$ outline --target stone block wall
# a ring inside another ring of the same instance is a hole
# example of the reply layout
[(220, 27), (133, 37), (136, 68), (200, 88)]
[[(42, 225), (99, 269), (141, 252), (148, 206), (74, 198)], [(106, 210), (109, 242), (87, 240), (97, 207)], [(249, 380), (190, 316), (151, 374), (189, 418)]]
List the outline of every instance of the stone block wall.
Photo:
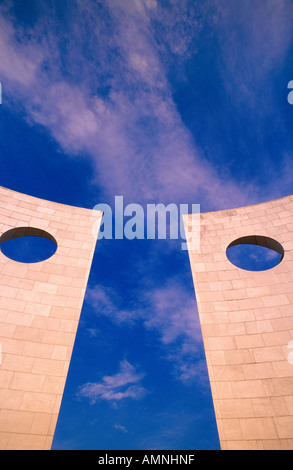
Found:
[(33, 263), (22, 263), (11, 260), (0, 251), (0, 337), (1, 353), (0, 376), (0, 449), (50, 449), (59, 411), (77, 328), (95, 247), (97, 235), (102, 214), (101, 212), (51, 202), (22, 194), (0, 187), (0, 236), (17, 227), (32, 227), (48, 233), (57, 240), (57, 251), (52, 257), (44, 261)]
[[(290, 343), (293, 339), (293, 195), (270, 202), (229, 210), (201, 214), (200, 238), (200, 252), (193, 247), (191, 234), (187, 237), (189, 254), (204, 344), (219, 435), (222, 449), (293, 449), (293, 361), (290, 361)], [(226, 258), (226, 250), (229, 244), (238, 238), (252, 235), (258, 235), (272, 238), (281, 244), (285, 252), (283, 260), (275, 268), (265, 271), (248, 271), (237, 268)], [(192, 214), (183, 216), (186, 233), (192, 229)]]

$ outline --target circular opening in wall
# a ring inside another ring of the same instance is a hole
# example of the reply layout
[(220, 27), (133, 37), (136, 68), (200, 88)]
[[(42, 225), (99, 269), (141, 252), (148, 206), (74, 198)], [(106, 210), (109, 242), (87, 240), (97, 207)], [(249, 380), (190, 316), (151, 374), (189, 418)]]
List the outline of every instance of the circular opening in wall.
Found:
[(284, 250), (281, 244), (272, 238), (256, 235), (251, 236), (247, 236), (239, 238), (231, 243), (227, 246), (226, 254), (229, 261), (237, 267), (245, 270), (254, 271), (262, 271), (270, 269), (278, 265), (282, 260), (284, 256)]
[(46, 231), (31, 227), (19, 227), (6, 231), (0, 238), (0, 250), (5, 256), (15, 261), (26, 263), (34, 263), (46, 260), (52, 256), (56, 251), (57, 247), (57, 243), (54, 237)]

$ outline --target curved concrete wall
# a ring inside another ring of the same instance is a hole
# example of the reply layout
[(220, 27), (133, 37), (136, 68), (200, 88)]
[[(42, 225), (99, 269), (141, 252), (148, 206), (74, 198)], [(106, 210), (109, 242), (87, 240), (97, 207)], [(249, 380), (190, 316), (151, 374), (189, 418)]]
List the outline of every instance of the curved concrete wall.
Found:
[[(293, 449), (293, 362), (290, 358), (293, 336), (293, 195), (274, 201), (235, 209), (201, 214), (201, 250), (197, 252), (190, 241), (188, 247), (211, 386), (220, 440), (222, 449)], [(229, 262), (226, 256), (226, 250), (229, 244), (239, 237), (258, 235), (272, 238), (281, 244), (285, 251), (284, 258), (279, 265), (267, 271), (255, 272), (239, 269)], [(192, 215), (185, 215), (184, 219), (185, 231), (192, 230)]]
[(58, 247), (56, 253), (50, 258), (44, 261), (35, 263), (20, 263), (9, 259), (0, 252), (0, 342), (2, 351), (0, 369), (0, 449), (50, 449), (54, 433), (77, 328), (96, 242), (96, 236), (102, 216), (101, 212), (54, 203), (5, 189), (0, 187), (0, 236), (15, 227), (31, 227), (46, 231), (56, 239)]

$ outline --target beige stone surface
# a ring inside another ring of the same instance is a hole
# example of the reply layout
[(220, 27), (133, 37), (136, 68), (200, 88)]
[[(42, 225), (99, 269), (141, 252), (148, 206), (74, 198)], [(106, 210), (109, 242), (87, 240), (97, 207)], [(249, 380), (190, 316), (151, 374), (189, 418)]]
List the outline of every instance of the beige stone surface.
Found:
[[(287, 359), (290, 352), (288, 345), (293, 338), (293, 195), (270, 202), (229, 210), (201, 214), (200, 250), (196, 250), (192, 244), (192, 236), (188, 242), (188, 248), (204, 343), (219, 435), (222, 449), (293, 449), (293, 364)], [(226, 256), (226, 250), (229, 244), (238, 238), (253, 235), (257, 235), (272, 238), (281, 244), (286, 253), (280, 264), (270, 270), (255, 272), (239, 269), (229, 262)], [(183, 216), (186, 233), (192, 229), (192, 214)]]
[(96, 243), (96, 237), (102, 214), (98, 211), (69, 206), (43, 200), (0, 187), (0, 236), (15, 227), (33, 227), (47, 232), (57, 240), (57, 251), (52, 257), (44, 261), (35, 263), (21, 263), (8, 259), (0, 250), (0, 342), (2, 351), (0, 369), (0, 449), (50, 449), (54, 433), (83, 301)]

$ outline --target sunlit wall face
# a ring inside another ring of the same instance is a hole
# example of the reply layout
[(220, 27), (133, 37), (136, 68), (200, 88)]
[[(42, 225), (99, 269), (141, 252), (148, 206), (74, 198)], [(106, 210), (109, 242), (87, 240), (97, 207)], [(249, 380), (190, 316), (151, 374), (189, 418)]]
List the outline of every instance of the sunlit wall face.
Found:
[[(293, 376), (291, 349), (293, 286), (292, 264), (293, 258), (293, 195), (266, 203), (234, 209), (201, 214), (201, 250), (189, 249), (189, 253), (195, 288), (219, 433), (222, 449), (292, 449), (292, 417), (290, 413), (292, 398)], [(190, 215), (185, 218), (185, 225), (189, 223)]]

